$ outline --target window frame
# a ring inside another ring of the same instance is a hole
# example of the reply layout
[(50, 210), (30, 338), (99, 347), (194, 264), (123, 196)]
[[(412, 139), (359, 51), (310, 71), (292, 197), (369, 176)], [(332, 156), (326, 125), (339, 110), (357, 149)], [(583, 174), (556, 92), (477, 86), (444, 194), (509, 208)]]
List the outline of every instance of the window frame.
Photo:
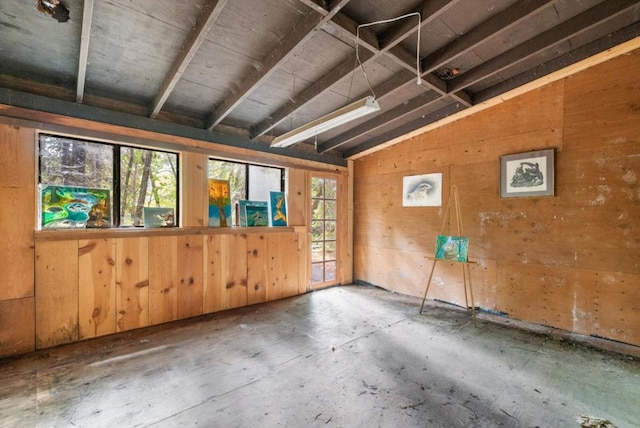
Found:
[[(311, 289), (317, 289), (330, 286), (340, 284), (341, 272), (339, 260), (341, 255), (340, 234), (340, 197), (339, 193), (340, 189), (340, 176), (328, 173), (312, 172), (309, 177), (308, 185), (309, 197), (309, 209), (308, 213), (310, 233), (309, 242), (309, 282)], [(324, 190), (322, 198), (313, 197), (313, 178), (325, 180), (329, 179), (336, 182), (336, 187), (335, 198), (327, 199)], [(335, 219), (326, 219), (326, 212), (323, 207), (323, 219), (313, 219), (313, 204), (314, 200), (322, 201), (324, 206), (327, 201), (335, 202)], [(322, 221), (323, 225), (323, 241), (318, 241), (313, 240), (312, 225), (314, 221)], [(320, 262), (313, 262), (313, 251), (312, 247), (314, 242), (323, 242), (323, 260)], [(321, 282), (313, 282), (313, 265), (322, 265), (323, 279)], [(326, 221), (335, 222), (335, 228), (334, 232), (335, 236), (333, 240), (326, 240)], [(335, 259), (330, 260), (326, 260), (326, 242), (333, 242), (335, 246)], [(326, 263), (335, 263), (335, 278), (326, 280)]]
[[(249, 162), (245, 162), (237, 160), (225, 158), (221, 158), (212, 156), (208, 156), (207, 165), (207, 180), (212, 179), (224, 179), (217, 177), (211, 177), (209, 166), (211, 161), (224, 162), (244, 166), (244, 172), (245, 181), (244, 198), (240, 200), (249, 200), (249, 192), (251, 176), (250, 171), (251, 166), (257, 167), (270, 168), (276, 170), (280, 170), (280, 191), (285, 192), (286, 190), (286, 168), (272, 165)], [(232, 206), (232, 223), (234, 227), (241, 227), (236, 224), (235, 206)]]
[(111, 227), (107, 230), (119, 229), (123, 229), (127, 230), (144, 228), (144, 225), (121, 225), (121, 149), (125, 148), (172, 154), (176, 156), (176, 168), (175, 172), (176, 176), (176, 191), (174, 216), (175, 228), (180, 227), (181, 201), (181, 152), (158, 148), (149, 146), (132, 144), (109, 140), (104, 140), (81, 136), (58, 133), (41, 130), (36, 133), (37, 179), (36, 188), (38, 189), (36, 193), (38, 208), (36, 211), (36, 222), (38, 231), (42, 231), (47, 230), (42, 228), (42, 220), (39, 212), (40, 196), (40, 186), (47, 183), (42, 183), (41, 137), (45, 136), (111, 147), (113, 151), (112, 168), (112, 193), (111, 198), (112, 222)]

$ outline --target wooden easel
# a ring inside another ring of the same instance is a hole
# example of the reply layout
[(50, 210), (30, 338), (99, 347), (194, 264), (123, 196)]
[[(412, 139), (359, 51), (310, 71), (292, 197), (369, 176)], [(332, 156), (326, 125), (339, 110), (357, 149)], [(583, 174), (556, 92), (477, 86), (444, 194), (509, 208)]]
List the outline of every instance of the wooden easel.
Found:
[[(445, 227), (449, 221), (449, 216), (452, 200), (455, 204), (457, 230), (458, 236), (463, 236), (461, 215), (457, 187), (452, 185), (446, 208), (444, 213), (442, 226), (440, 231), (440, 235), (444, 234)], [(463, 283), (465, 295), (465, 306), (469, 308), (469, 298), (470, 296), (473, 324), (476, 325), (475, 309), (470, 272), (470, 265), (476, 263), (467, 261), (465, 262), (456, 262), (462, 264), (463, 272)], [(434, 257), (432, 266), (420, 310), (420, 314), (422, 314), (425, 304), (428, 291), (435, 271), (436, 263), (441, 260)], [(467, 289), (467, 283), (468, 285), (468, 292)]]

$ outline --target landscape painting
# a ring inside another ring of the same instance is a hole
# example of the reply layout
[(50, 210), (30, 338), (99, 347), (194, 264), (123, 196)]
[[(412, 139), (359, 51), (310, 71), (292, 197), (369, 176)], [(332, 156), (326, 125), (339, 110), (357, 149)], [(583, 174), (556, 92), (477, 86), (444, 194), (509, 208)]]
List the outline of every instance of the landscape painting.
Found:
[(208, 223), (210, 227), (224, 227), (231, 226), (231, 213), (230, 186), (228, 180), (209, 179), (209, 219)]
[(257, 219), (260, 226), (268, 226), (268, 203), (265, 201), (239, 200), (239, 225), (242, 227), (252, 226), (256, 226), (256, 224), (248, 224), (247, 211), (247, 207), (251, 207), (252, 214), (260, 216), (261, 210), (255, 210), (254, 207), (264, 207), (265, 212), (264, 219), (266, 222), (266, 224), (261, 224), (263, 223), (258, 217)]
[(266, 201), (265, 203), (257, 205), (251, 204), (245, 206), (246, 213), (245, 213), (247, 225), (249, 227), (269, 226), (268, 208)]
[(287, 226), (287, 215), (285, 195), (284, 192), (271, 191), (270, 194), (270, 206), (269, 204), (271, 225), (274, 226)]
[(163, 207), (143, 207), (143, 211), (144, 225), (145, 228), (150, 228), (175, 227), (175, 217), (173, 208)]
[(448, 236), (438, 235), (436, 239), (435, 255), (435, 259), (462, 262), (467, 262), (468, 252), (468, 238), (456, 236)]
[(438, 206), (442, 206), (442, 173), (427, 174), (403, 177), (403, 207)]
[(43, 229), (56, 229), (63, 228), (67, 229), (84, 228), (110, 228), (112, 223), (111, 202), (110, 190), (50, 185), (41, 185), (40, 189), (41, 203), (41, 225)]

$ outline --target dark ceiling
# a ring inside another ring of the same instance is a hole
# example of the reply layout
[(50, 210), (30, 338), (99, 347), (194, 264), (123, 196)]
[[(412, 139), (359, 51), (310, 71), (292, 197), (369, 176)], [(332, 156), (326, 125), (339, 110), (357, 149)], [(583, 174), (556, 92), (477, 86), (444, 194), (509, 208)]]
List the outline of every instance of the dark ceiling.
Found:
[[(123, 124), (163, 130), (172, 134), (211, 135), (225, 143), (253, 146), (269, 152), (269, 140), (373, 92), (382, 110), (287, 149), (274, 150), (280, 153), (327, 153), (323, 158), (352, 156), (529, 82), (640, 35), (640, 0), (333, 0), (59, 0), (70, 11), (68, 21), (47, 12), (46, 5), (58, 0), (2, 0), (0, 15), (0, 103), (78, 116), (98, 115)], [(372, 25), (357, 26), (409, 15), (400, 20)], [(422, 84), (416, 84), (417, 52)]]

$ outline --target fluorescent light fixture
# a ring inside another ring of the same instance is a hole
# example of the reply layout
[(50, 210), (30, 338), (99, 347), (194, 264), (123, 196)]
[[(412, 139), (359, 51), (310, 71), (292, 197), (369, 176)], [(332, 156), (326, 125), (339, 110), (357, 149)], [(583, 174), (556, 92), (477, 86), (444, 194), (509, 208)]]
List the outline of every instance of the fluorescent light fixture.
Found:
[(315, 120), (275, 138), (269, 147), (286, 147), (306, 139), (344, 124), (376, 111), (380, 110), (379, 103), (371, 96), (362, 99)]

